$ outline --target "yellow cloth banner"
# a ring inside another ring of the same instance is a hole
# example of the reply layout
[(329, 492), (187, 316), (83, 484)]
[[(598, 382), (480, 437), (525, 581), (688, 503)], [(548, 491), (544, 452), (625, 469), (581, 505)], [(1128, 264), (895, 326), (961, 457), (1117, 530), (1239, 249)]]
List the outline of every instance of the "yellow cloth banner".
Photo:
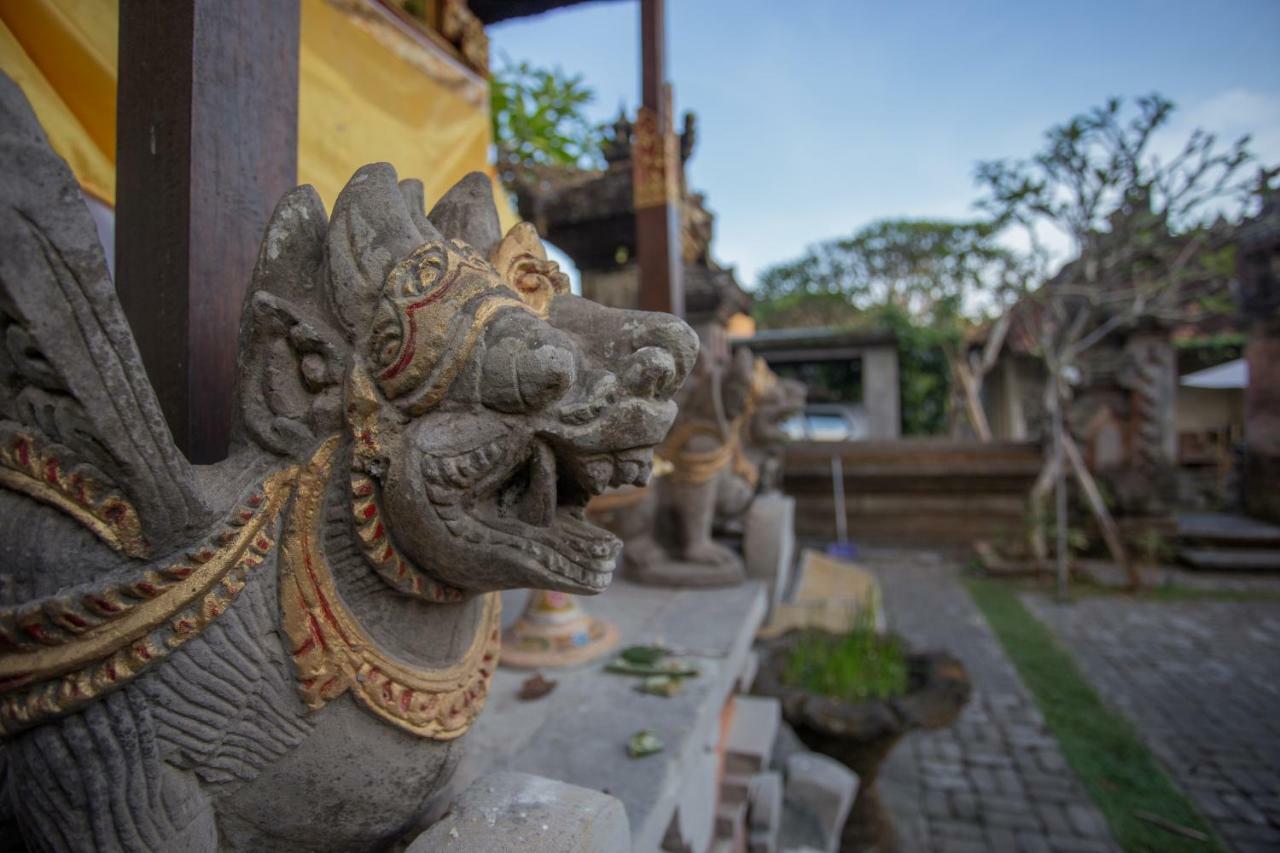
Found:
[[(470, 170), (494, 174), (488, 160), (491, 140), (487, 83), (447, 56), (441, 48), (422, 43), (370, 0), (302, 0), (299, 82), (299, 183), (312, 183), (329, 207), (354, 170), (367, 162), (390, 161), (401, 176), (422, 179), (429, 204)], [(111, 205), (115, 199), (115, 166), (118, 0), (0, 0), (0, 67), (21, 85), (58, 154), (66, 160), (86, 191)], [(502, 191), (494, 187), (504, 230), (517, 221)]]

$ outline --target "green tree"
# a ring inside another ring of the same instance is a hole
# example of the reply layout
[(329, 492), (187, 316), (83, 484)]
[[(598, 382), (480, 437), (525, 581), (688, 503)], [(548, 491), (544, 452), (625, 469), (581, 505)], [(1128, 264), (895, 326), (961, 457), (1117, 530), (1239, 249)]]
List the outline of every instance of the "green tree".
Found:
[[(998, 308), (1022, 288), (1023, 260), (996, 241), (997, 224), (923, 219), (891, 219), (874, 222), (851, 236), (812, 246), (802, 257), (765, 269), (757, 283), (754, 313), (762, 328), (875, 325), (894, 329), (899, 341), (904, 430), (913, 435), (942, 432), (949, 419), (956, 430), (963, 416), (979, 439), (989, 440), (990, 432), (981, 403), (982, 380), (994, 359), (970, 356), (968, 334), (975, 329), (969, 315)], [(987, 340), (1002, 339), (1004, 324)]]
[(492, 75), (490, 97), (491, 119), (499, 169), (505, 183), (512, 187), (517, 171), (550, 167), (588, 168), (599, 164), (601, 135), (598, 127), (586, 117), (585, 108), (594, 101), (594, 91), (584, 83), (582, 75), (569, 75), (559, 68), (547, 69), (533, 67), (527, 62), (514, 63), (507, 59)]
[(925, 219), (888, 219), (872, 223), (850, 236), (812, 246), (801, 258), (771, 267), (762, 272), (756, 291), (766, 323), (775, 304), (795, 309), (807, 298), (831, 309), (839, 297), (857, 312), (894, 306), (919, 322), (931, 325), (952, 323), (968, 306), (985, 301), (995, 301), (1020, 282), (1016, 279), (1020, 271), (1015, 256), (993, 239), (998, 226), (988, 222), (961, 222)]

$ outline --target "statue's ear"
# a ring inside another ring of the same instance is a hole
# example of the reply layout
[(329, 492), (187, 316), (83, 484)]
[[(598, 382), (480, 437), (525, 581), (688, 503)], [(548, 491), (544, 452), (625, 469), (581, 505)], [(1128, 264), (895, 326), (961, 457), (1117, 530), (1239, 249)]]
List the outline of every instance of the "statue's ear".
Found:
[(273, 452), (300, 458), (311, 449), (317, 439), (341, 429), (342, 384), (350, 347), (326, 298), (326, 254), (327, 216), (313, 188), (304, 185), (285, 195), (277, 206), (266, 231), (255, 269), (252, 288), (244, 306), (241, 327), (236, 443), (253, 442)]
[(425, 210), (425, 191), (423, 183), (417, 179), (406, 179), (399, 182), (399, 189), (407, 207), (409, 215), (422, 236), (424, 242), (430, 242), (442, 240), (442, 236), (427, 218)]
[(426, 240), (416, 224), (393, 168), (384, 162), (362, 166), (345, 186), (335, 203), (327, 238), (329, 304), (340, 323), (348, 341), (353, 343), (366, 334), (386, 278), (393, 267)]
[(501, 227), (494, 199), (492, 182), (485, 174), (473, 171), (457, 182), (433, 207), (427, 217), (434, 227), (446, 237), (466, 243), (485, 257), (489, 257), (502, 238)]

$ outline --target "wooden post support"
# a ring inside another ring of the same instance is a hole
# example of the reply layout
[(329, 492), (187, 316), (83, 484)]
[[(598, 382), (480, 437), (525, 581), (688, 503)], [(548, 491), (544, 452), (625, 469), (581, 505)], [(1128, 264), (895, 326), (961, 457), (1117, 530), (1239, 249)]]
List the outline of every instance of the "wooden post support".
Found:
[(663, 0), (641, 0), (642, 70), (642, 102), (634, 128), (633, 157), (633, 186), (638, 260), (640, 275), (638, 307), (645, 310), (663, 311), (684, 316), (684, 301), (680, 247), (680, 156), (671, 113), (671, 91), (665, 80), (665, 29)]
[(121, 0), (119, 35), (116, 246), (118, 294), (134, 331), (145, 366), (179, 446), (197, 463), (215, 462), (226, 455), (232, 412), (239, 317), (263, 232), (276, 201), (296, 184), (299, 17), (299, 0)]

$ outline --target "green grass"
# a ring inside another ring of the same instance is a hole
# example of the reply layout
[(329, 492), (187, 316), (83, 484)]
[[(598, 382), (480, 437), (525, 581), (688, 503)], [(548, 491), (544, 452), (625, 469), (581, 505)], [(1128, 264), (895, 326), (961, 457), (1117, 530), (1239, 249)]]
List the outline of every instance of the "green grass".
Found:
[[(1106, 818), (1114, 836), (1126, 851), (1159, 851), (1165, 853), (1226, 850), (1190, 801), (1177, 790), (1126, 720), (1106, 707), (1082, 676), (1068, 652), (1059, 645), (1048, 629), (1022, 605), (1016, 588), (995, 580), (967, 579), (966, 586), (1037, 701), (1066, 758)], [(1193, 840), (1137, 817), (1138, 813), (1154, 814), (1168, 822), (1206, 834), (1208, 841)]]
[(908, 681), (904, 650), (900, 641), (893, 637), (882, 637), (870, 628), (859, 627), (837, 638), (816, 632), (803, 634), (797, 641), (786, 661), (783, 673), (783, 682), (818, 694), (851, 701), (878, 698), (905, 693)]
[[(1263, 587), (1237, 589), (1200, 587), (1171, 584), (1145, 587), (1137, 593), (1124, 588), (1102, 585), (1085, 579), (1073, 578), (1068, 587), (1068, 599), (1073, 600), (1095, 597), (1123, 597), (1138, 602), (1146, 601), (1159, 602), (1203, 601), (1246, 602), (1280, 600), (1280, 589)], [(969, 578), (998, 584), (1020, 592), (1038, 592), (1055, 595), (1056, 585), (1052, 576), (995, 578), (986, 574), (980, 564), (974, 563), (965, 568)]]

